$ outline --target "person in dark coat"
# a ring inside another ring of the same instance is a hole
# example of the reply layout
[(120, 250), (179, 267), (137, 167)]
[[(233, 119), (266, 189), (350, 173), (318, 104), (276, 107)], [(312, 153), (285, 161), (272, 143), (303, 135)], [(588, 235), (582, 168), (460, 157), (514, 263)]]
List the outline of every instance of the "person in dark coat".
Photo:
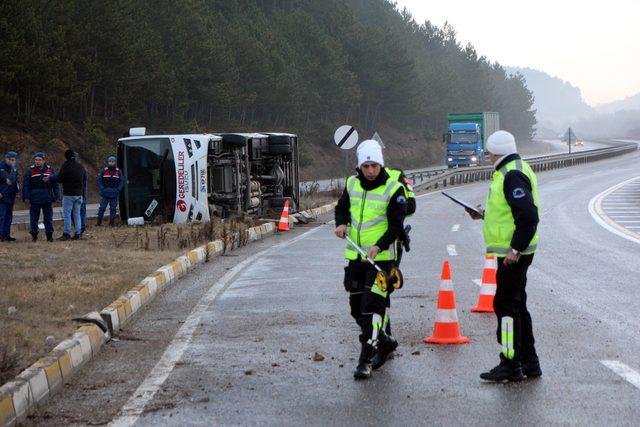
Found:
[(47, 241), (53, 241), (53, 204), (60, 200), (60, 191), (57, 182), (57, 175), (51, 166), (45, 162), (45, 156), (43, 152), (37, 152), (34, 157), (34, 163), (25, 171), (23, 182), (23, 199), (25, 203), (29, 204), (30, 218), (30, 231), (33, 241), (36, 241), (38, 236), (38, 224), (41, 210), (44, 217), (44, 224)]
[(110, 208), (110, 226), (114, 226), (116, 216), (119, 197), (120, 192), (124, 186), (125, 182), (125, 178), (124, 174), (116, 165), (116, 157), (110, 156), (107, 160), (107, 165), (99, 171), (97, 181), (101, 198), (98, 213), (97, 226), (101, 226), (103, 217), (108, 204)]
[(15, 198), (19, 191), (18, 176), (18, 172), (16, 163), (17, 153), (13, 151), (6, 152), (5, 161), (0, 161), (0, 241), (15, 241), (16, 239), (12, 237), (10, 232), (13, 216), (13, 211), (15, 202)]
[(72, 239), (70, 234), (72, 223), (72, 216), (75, 227), (75, 233), (72, 240), (77, 240), (81, 238), (81, 209), (86, 179), (86, 169), (76, 160), (77, 154), (72, 150), (66, 150), (65, 155), (66, 161), (60, 169), (57, 180), (63, 186), (63, 200), (64, 226), (64, 231), (62, 235), (58, 240), (63, 241)]

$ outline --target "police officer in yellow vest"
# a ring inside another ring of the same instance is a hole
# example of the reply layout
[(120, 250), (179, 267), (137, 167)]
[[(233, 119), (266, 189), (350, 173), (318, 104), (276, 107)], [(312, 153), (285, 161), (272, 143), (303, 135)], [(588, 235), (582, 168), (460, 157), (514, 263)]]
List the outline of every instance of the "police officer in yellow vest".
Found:
[[(358, 162), (358, 174), (348, 178), (342, 195), (335, 210), (336, 230), (336, 237), (343, 238), (347, 235), (373, 258), (380, 267), (388, 272), (394, 267), (397, 250), (397, 240), (402, 234), (407, 202), (402, 184), (390, 177), (384, 167), (384, 161), (381, 148), (375, 140), (368, 140), (361, 143), (357, 150)], [(378, 286), (375, 269), (361, 257), (355, 249), (348, 244), (344, 254), (349, 263), (345, 269), (344, 287), (350, 293), (349, 300), (352, 315), (361, 329), (360, 339), (361, 351), (354, 377), (358, 379), (370, 378), (372, 367), (372, 358), (376, 352), (384, 354), (378, 367), (386, 360), (386, 356), (395, 350), (397, 343), (390, 335), (386, 334), (384, 324), (386, 307), (392, 287), (385, 290)]]
[[(480, 375), (483, 380), (498, 382), (522, 380), (525, 376), (529, 378), (538, 377), (542, 375), (538, 358), (535, 348), (531, 317), (527, 307), (527, 271), (532, 262), (538, 243), (539, 202), (536, 176), (531, 168), (518, 154), (513, 135), (505, 131), (497, 131), (488, 138), (486, 146), (495, 165), (495, 169), (485, 207), (483, 230), (487, 254), (497, 256), (497, 288), (494, 300), (494, 309), (498, 319), (497, 338), (502, 347), (500, 355), (500, 364), (491, 370)], [(473, 219), (480, 218), (469, 211)]]

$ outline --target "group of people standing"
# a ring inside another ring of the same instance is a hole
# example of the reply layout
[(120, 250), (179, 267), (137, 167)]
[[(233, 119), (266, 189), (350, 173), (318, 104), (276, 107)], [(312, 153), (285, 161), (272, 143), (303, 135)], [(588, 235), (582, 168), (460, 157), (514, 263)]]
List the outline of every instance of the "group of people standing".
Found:
[[(25, 204), (29, 206), (30, 224), (30, 234), (34, 242), (38, 240), (40, 216), (42, 212), (44, 229), (47, 241), (53, 241), (53, 204), (62, 202), (64, 226), (63, 232), (57, 241), (80, 240), (86, 229), (86, 214), (88, 173), (83, 165), (79, 162), (77, 153), (72, 150), (66, 150), (65, 155), (66, 160), (57, 173), (46, 161), (44, 152), (40, 151), (35, 153), (32, 164), (26, 168), (20, 186), (16, 151), (10, 151), (6, 153), (4, 161), (0, 161), (0, 241), (10, 242), (17, 240), (10, 235), (16, 197), (21, 194)], [(125, 182), (124, 173), (116, 166), (116, 157), (110, 156), (99, 172), (97, 182), (101, 197), (96, 226), (101, 224), (106, 208), (110, 206), (110, 226), (115, 225), (118, 199)], [(74, 232), (71, 236), (72, 227)]]

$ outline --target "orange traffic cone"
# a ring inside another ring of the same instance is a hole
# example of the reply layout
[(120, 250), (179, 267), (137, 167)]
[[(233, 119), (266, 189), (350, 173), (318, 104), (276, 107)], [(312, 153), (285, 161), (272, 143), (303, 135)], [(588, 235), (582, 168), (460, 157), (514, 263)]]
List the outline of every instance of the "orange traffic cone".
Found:
[(461, 336), (457, 315), (455, 299), (451, 277), (450, 267), (448, 261), (445, 261), (442, 270), (438, 301), (437, 312), (434, 328), (434, 334), (430, 337), (425, 337), (423, 341), (426, 343), (439, 344), (459, 344), (471, 342), (469, 338)]
[(278, 230), (281, 231), (290, 231), (289, 224), (289, 201), (285, 199), (285, 203), (283, 211), (280, 219), (278, 225)]
[(493, 302), (496, 291), (496, 275), (497, 269), (496, 258), (493, 256), (486, 256), (483, 272), (478, 302), (476, 306), (471, 308), (471, 312), (481, 312), (494, 313)]

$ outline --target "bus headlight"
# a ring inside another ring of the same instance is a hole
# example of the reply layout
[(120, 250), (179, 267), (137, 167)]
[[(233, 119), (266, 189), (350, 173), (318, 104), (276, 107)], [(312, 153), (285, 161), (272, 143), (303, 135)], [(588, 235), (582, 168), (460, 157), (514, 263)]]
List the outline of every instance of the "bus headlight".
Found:
[(453, 158), (452, 157), (448, 157), (447, 160), (448, 162), (452, 162), (453, 160)]
[(472, 162), (477, 162), (477, 158), (476, 156), (472, 156), (471, 159)]

